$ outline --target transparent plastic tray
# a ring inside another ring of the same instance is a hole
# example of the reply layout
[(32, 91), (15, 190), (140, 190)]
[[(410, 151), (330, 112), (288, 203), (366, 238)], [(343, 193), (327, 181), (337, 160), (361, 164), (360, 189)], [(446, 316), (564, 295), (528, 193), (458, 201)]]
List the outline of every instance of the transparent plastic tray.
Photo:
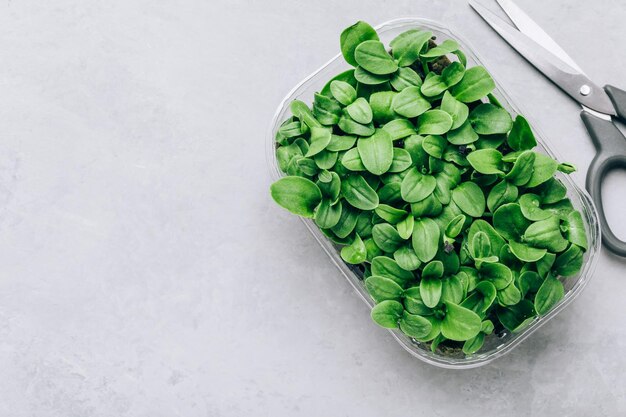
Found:
[[(600, 233), (596, 210), (588, 194), (572, 181), (570, 177), (558, 173), (558, 177), (567, 187), (568, 195), (574, 207), (581, 211), (589, 241), (589, 248), (585, 255), (583, 267), (578, 275), (564, 279), (565, 296), (547, 315), (536, 318), (528, 327), (517, 333), (506, 332), (499, 335), (493, 334), (485, 338), (485, 343), (480, 351), (470, 356), (466, 356), (460, 351), (448, 349), (432, 352), (426, 343), (419, 342), (405, 335), (400, 330), (389, 330), (400, 345), (415, 357), (427, 363), (444, 368), (471, 368), (484, 365), (511, 351), (540, 327), (558, 314), (580, 294), (592, 277), (600, 247)], [(312, 104), (314, 93), (320, 91), (327, 81), (336, 75), (350, 68), (339, 53), (319, 69), (300, 82), (281, 102), (276, 112), (267, 135), (267, 157), (272, 177), (276, 180), (284, 175), (279, 169), (275, 156), (275, 135), (282, 122), (291, 116), (289, 105), (293, 100), (298, 99)], [(413, 28), (422, 28), (432, 31), (438, 42), (451, 38), (456, 40), (467, 57), (468, 68), (477, 65), (483, 65), (475, 52), (461, 36), (441, 24), (430, 20), (418, 18), (401, 18), (386, 22), (376, 27), (381, 40), (387, 45), (396, 35)], [(366, 291), (361, 274), (358, 270), (344, 263), (340, 256), (338, 247), (325, 237), (312, 220), (302, 218), (303, 222), (328, 255), (330, 259), (368, 305), (373, 308), (374, 303)], [(506, 94), (496, 80), (496, 88), (493, 93), (503, 106), (514, 115), (522, 114)], [(530, 120), (538, 142), (537, 150), (556, 157), (541, 134)]]

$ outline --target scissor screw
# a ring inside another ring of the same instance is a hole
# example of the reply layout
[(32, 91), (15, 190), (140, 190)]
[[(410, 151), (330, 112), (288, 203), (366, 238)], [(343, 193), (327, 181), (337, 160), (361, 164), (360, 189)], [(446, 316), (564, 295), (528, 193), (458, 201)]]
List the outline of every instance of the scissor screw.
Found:
[(590, 94), (591, 92), (591, 88), (590, 86), (585, 84), (586, 85), (581, 86), (580, 90), (580, 94), (584, 96), (586, 96)]

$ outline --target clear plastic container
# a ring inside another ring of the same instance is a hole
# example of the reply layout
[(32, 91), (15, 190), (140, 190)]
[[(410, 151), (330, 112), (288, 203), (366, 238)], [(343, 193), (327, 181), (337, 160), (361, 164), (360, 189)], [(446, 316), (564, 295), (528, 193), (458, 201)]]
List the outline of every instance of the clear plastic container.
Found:
[[(575, 208), (581, 211), (589, 241), (589, 249), (585, 255), (583, 267), (578, 275), (568, 278), (564, 281), (565, 296), (547, 315), (536, 318), (528, 327), (517, 333), (507, 332), (498, 336), (494, 334), (487, 337), (481, 351), (467, 357), (459, 350), (431, 351), (430, 347), (407, 336), (398, 330), (389, 330), (400, 345), (417, 358), (425, 362), (439, 367), (456, 369), (480, 367), (511, 351), (540, 327), (558, 314), (581, 293), (591, 278), (595, 267), (600, 247), (600, 231), (596, 210), (589, 195), (567, 176), (558, 172), (558, 177), (568, 189), (568, 196)], [(275, 135), (281, 123), (290, 116), (289, 104), (296, 99), (312, 104), (314, 93), (320, 91), (327, 81), (337, 74), (350, 68), (341, 55), (338, 55), (300, 82), (281, 102), (276, 112), (267, 135), (267, 156), (272, 178), (276, 180), (284, 175), (279, 169), (275, 156)], [(387, 45), (396, 35), (413, 28), (421, 28), (431, 30), (439, 42), (451, 38), (459, 42), (462, 50), (467, 56), (468, 68), (482, 63), (474, 51), (463, 38), (446, 27), (433, 21), (419, 18), (402, 18), (386, 22), (376, 27), (382, 42)], [(374, 303), (367, 292), (360, 271), (344, 263), (340, 256), (338, 247), (325, 237), (312, 220), (302, 218), (303, 222), (328, 255), (330, 259), (368, 305), (373, 308)], [(496, 80), (496, 88), (493, 93), (503, 106), (513, 114), (522, 114), (505, 93)], [(540, 132), (533, 126), (538, 142), (538, 150), (555, 157), (555, 153), (550, 149)]]

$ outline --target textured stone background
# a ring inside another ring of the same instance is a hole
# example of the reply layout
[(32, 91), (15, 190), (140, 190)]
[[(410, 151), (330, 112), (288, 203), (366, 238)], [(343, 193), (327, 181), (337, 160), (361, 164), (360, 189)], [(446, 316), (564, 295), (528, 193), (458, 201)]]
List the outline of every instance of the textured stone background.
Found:
[[(5, 0), (0, 3), (0, 376), (0, 417), (339, 416), (458, 415), (557, 416), (623, 416), (626, 412), (626, 291), (625, 262), (602, 253), (594, 279), (577, 302), (505, 358), (477, 370), (449, 371), (428, 366), (411, 357), (383, 330), (371, 323), (366, 309), (298, 219), (277, 208), (268, 197), (269, 176), (265, 158), (265, 133), (276, 106), (292, 86), (338, 52), (338, 32), (359, 18), (377, 24), (395, 17), (414, 15), (446, 22), (474, 44), (490, 70), (563, 156), (581, 168), (575, 179), (582, 184), (593, 150), (574, 104), (507, 47), (463, 1), (422, 0), (280, 1)], [(624, 86), (626, 5), (620, 0), (572, 1), (519, 0), (520, 5), (550, 32), (596, 81)], [(610, 216), (617, 222), (625, 202), (626, 174), (610, 177)], [(620, 224), (620, 234), (626, 237), (626, 224)]]

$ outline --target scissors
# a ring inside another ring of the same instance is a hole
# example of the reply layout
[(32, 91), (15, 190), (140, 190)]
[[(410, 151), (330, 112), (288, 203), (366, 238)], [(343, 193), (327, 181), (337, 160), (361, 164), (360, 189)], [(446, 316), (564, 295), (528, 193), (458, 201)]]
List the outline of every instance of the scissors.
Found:
[(573, 60), (543, 29), (510, 0), (496, 0), (516, 27), (509, 24), (483, 6), (473, 0), (469, 0), (470, 6), (505, 40), (519, 53), (549, 79), (582, 106), (581, 117), (596, 148), (596, 154), (589, 167), (586, 179), (586, 187), (598, 209), (603, 243), (610, 251), (622, 257), (626, 257), (626, 242), (618, 239), (609, 226), (604, 212), (601, 194), (601, 184), (607, 174), (612, 170), (618, 168), (626, 168), (626, 138), (614, 123), (614, 118), (626, 123), (626, 91), (607, 85), (603, 88), (591, 81)]

